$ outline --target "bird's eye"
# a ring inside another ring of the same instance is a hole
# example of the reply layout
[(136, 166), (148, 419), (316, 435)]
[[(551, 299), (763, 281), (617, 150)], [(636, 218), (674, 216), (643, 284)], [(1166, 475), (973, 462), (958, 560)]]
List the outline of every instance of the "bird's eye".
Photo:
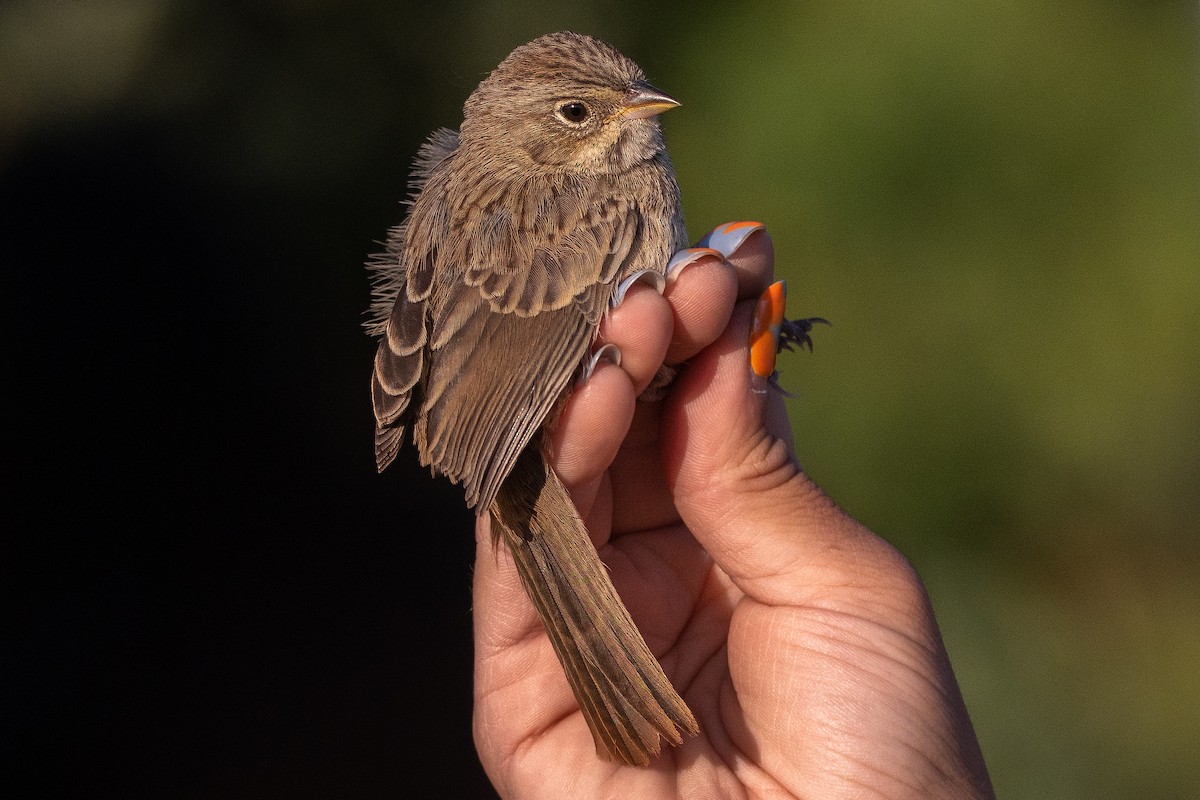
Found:
[(568, 123), (574, 125), (579, 125), (586, 121), (589, 116), (590, 112), (588, 108), (584, 103), (577, 101), (570, 101), (559, 105), (556, 110), (556, 114), (559, 118)]

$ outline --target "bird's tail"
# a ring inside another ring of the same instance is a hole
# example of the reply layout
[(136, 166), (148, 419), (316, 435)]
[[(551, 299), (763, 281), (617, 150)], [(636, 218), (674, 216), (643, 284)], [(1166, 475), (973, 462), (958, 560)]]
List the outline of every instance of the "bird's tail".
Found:
[(563, 484), (542, 457), (536, 441), (527, 447), (502, 487), (492, 507), (495, 538), (503, 538), (510, 549), (525, 588), (539, 614), (595, 740), (598, 753), (631, 765), (646, 765), (660, 750), (660, 736), (674, 746), (700, 730), (694, 717), (664, 673), (622, 603)]

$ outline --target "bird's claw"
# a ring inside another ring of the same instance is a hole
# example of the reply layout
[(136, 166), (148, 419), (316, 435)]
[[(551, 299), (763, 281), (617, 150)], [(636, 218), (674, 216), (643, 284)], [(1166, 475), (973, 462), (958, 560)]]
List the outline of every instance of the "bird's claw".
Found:
[(813, 317), (804, 319), (792, 320), (783, 319), (780, 325), (778, 340), (778, 351), (793, 351), (795, 346), (813, 351), (813, 343), (810, 334), (815, 324), (832, 325), (829, 321), (820, 317)]

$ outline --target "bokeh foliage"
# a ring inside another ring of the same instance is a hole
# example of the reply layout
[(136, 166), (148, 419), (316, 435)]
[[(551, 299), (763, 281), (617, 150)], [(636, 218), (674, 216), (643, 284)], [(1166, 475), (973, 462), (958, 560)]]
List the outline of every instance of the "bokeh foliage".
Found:
[[(790, 280), (792, 313), (830, 317), (835, 327), (816, 331), (816, 354), (784, 357), (782, 385), (795, 392), (793, 419), (804, 464), (834, 498), (909, 555), (927, 581), (1000, 797), (1194, 797), (1200, 794), (1194, 763), (1200, 748), (1200, 490), (1200, 20), (1195, 2), (1121, 0), (747, 3), (601, 2), (572, 7), (480, 2), (344, 4), (309, 0), (232, 5), (160, 0), (78, 3), (13, 0), (0, 11), (0, 171), (38, 137), (65, 136), (108, 118), (140, 118), (158, 127), (183, 166), (221, 184), (314, 207), (339, 199), (312, 236), (318, 255), (366, 248), (396, 216), (408, 159), (429, 129), (456, 124), (465, 94), (512, 46), (549, 30), (569, 27), (607, 38), (642, 64), (653, 81), (685, 102), (664, 121), (693, 235), (729, 218), (761, 218), (774, 236), (780, 272)], [(365, 305), (366, 283), (355, 264), (291, 264), (283, 292), (318, 315), (323, 299)], [(356, 387), (316, 387), (326, 404)]]

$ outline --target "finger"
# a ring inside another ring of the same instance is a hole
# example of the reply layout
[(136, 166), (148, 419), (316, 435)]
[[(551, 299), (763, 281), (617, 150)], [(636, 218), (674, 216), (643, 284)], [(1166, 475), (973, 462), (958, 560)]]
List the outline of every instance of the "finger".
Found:
[(621, 367), (601, 361), (585, 383), (577, 387), (563, 405), (548, 442), (548, 456), (550, 463), (568, 490), (594, 538), (602, 541), (607, 538), (607, 520), (594, 519), (592, 511), (602, 486), (601, 479), (616, 455), (630, 426), (636, 403), (637, 391), (628, 373)]
[(762, 225), (756, 222), (735, 222), (722, 225), (705, 235), (697, 246), (677, 253), (668, 267), (668, 282), (665, 295), (674, 313), (674, 334), (666, 358), (669, 365), (684, 362), (714, 341), (720, 335), (728, 321), (734, 302), (759, 296), (773, 280), (774, 256), (772, 241)]
[(723, 254), (735, 271), (738, 279), (738, 300), (757, 298), (773, 280), (774, 257), (773, 242), (761, 223), (753, 221), (740, 221), (721, 224), (700, 239), (698, 246), (712, 248)]
[(666, 354), (666, 364), (678, 364), (686, 361), (713, 342), (720, 335), (727, 323), (738, 293), (738, 280), (736, 270), (716, 251), (689, 252), (684, 250), (684, 254), (695, 255), (696, 259), (685, 262), (672, 274), (664, 294), (673, 314), (673, 332), (671, 342)]
[(614, 344), (620, 351), (620, 366), (629, 376), (639, 395), (651, 381), (662, 364), (671, 340), (672, 314), (669, 304), (655, 288), (644, 283), (637, 283), (627, 291), (619, 305), (608, 313), (601, 323), (597, 340), (598, 344)]
[[(838, 559), (830, 556), (851, 547), (881, 555), (880, 541), (844, 514), (804, 475), (796, 461), (782, 395), (763, 386), (750, 369), (748, 341), (756, 302), (739, 303), (722, 337), (689, 363), (667, 400), (662, 422), (664, 468), (681, 518), (718, 563), (746, 594), (768, 603), (795, 604), (815, 584), (829, 580)], [(820, 580), (812, 572), (825, 569)]]
[(679, 517), (663, 470), (658, 433), (658, 422), (661, 409), (659, 403), (637, 403), (630, 431), (617, 454), (608, 473), (608, 490), (615, 501), (611, 505), (611, 527), (613, 536), (659, 528), (678, 523)]

